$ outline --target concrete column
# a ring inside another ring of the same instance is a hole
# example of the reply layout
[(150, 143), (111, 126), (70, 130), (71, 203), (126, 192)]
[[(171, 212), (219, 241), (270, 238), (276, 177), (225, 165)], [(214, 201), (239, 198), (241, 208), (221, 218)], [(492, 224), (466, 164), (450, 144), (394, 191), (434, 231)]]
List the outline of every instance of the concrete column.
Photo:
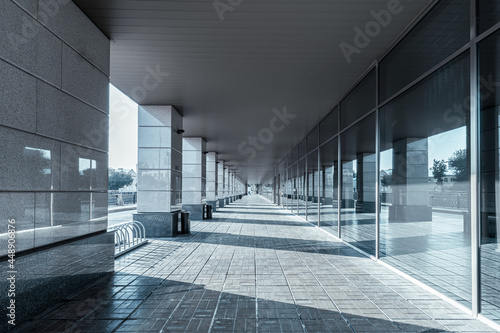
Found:
[(138, 177), (137, 181), (138, 191), (137, 214), (134, 214), (134, 220), (144, 223), (147, 237), (170, 237), (175, 236), (177, 232), (178, 212), (181, 208), (182, 188), (182, 136), (176, 131), (182, 128), (182, 118), (172, 106), (138, 106)]
[(393, 202), (389, 210), (389, 221), (432, 221), (432, 208), (429, 204), (428, 187), (423, 185), (428, 183), (428, 142), (427, 138), (407, 138), (393, 143), (393, 168), (392, 185), (393, 191), (392, 198)]
[(232, 193), (233, 201), (236, 201), (236, 177), (234, 173), (233, 172), (233, 176), (232, 179), (233, 177), (232, 189)]
[(226, 167), (224, 170), (225, 177), (224, 178), (225, 182), (224, 191), (225, 204), (227, 205), (230, 203), (229, 198), (229, 169)]
[(233, 203), (235, 200), (235, 176), (233, 172), (231, 172), (231, 188), (230, 186), (231, 192), (231, 199)]
[(217, 183), (218, 179), (217, 174), (218, 170), (217, 161), (217, 152), (208, 152), (206, 155), (206, 203), (212, 206), (212, 210), (215, 212), (216, 211), (217, 189)]
[(225, 203), (224, 190), (225, 182), (224, 161), (220, 160), (217, 165), (218, 171), (217, 175), (218, 177), (218, 187), (217, 196), (218, 200), (219, 208), (223, 208)]
[(206, 156), (205, 152), (206, 148), (206, 142), (203, 138), (197, 137), (191, 137), (189, 138), (183, 138), (183, 168), (182, 209), (190, 212), (190, 218), (194, 220), (199, 220), (203, 219), (203, 200), (206, 199)]
[(353, 161), (349, 161), (347, 162), (343, 162), (342, 165), (342, 208), (354, 208), (354, 195), (353, 188), (354, 190), (353, 175), (354, 171), (353, 166)]
[(228, 171), (228, 195), (229, 203), (232, 203), (233, 201), (232, 193), (233, 179), (233, 175), (231, 171), (229, 169)]
[(375, 154), (369, 154), (363, 153), (357, 155), (357, 193), (356, 212), (363, 213), (375, 213), (375, 193), (376, 171)]

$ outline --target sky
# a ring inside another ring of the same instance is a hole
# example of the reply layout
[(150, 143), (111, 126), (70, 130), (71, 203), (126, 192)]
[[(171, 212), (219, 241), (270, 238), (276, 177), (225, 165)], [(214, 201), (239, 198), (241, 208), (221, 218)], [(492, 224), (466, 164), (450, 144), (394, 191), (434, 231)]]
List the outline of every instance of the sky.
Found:
[(109, 167), (116, 168), (132, 169), (136, 170), (137, 162), (138, 119), (137, 104), (116, 88), (110, 84), (110, 113), (109, 152)]
[[(428, 160), (429, 168), (432, 167), (434, 159), (448, 161), (455, 151), (466, 148), (466, 141), (467, 137), (466, 132), (466, 127), (464, 126), (459, 128), (438, 134), (435, 135), (428, 138)], [(387, 170), (392, 169), (392, 149), (380, 153), (380, 170)]]

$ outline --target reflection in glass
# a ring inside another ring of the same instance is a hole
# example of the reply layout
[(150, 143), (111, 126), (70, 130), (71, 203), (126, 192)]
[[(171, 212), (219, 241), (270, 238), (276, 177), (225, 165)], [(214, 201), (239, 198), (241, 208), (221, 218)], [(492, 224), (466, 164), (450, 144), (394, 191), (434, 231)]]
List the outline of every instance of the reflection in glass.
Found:
[(375, 70), (371, 70), (356, 86), (345, 98), (341, 103), (341, 116), (340, 114), (341, 130), (352, 124), (375, 108), (376, 104), (376, 75)]
[(316, 149), (317, 149), (319, 142), (319, 126), (317, 126), (308, 134), (307, 139), (307, 148), (308, 146), (307, 152), (309, 153)]
[[(482, 203), (480, 208), (481, 224), (480, 236), (481, 236), (480, 260), (481, 266), (481, 302), (482, 314), (487, 317), (500, 322), (500, 218), (499, 214), (500, 210), (500, 92), (499, 88), (500, 74), (498, 63), (500, 52), (500, 33), (498, 32), (479, 43), (480, 97), (481, 138), (480, 136), (481, 148), (480, 152), (481, 160), (481, 186), (480, 191)], [(497, 13), (500, 5), (496, 4)], [(499, 1), (492, 1), (493, 4)]]
[(375, 152), (375, 114), (372, 114), (358, 123), (342, 134), (341, 141), (342, 145), (341, 149), (342, 163), (342, 187), (341, 234), (342, 238), (367, 253), (375, 256), (376, 227), (375, 226), (375, 183), (376, 175)]
[(380, 199), (381, 203), (380, 226), (380, 257), (395, 267), (465, 305), (470, 307), (471, 291), (470, 202), (469, 111), (465, 103), (469, 92), (469, 55), (465, 53), (443, 67), (405, 93), (380, 109)]
[(286, 183), (286, 208), (291, 211), (292, 209), (293, 186), (292, 175), (292, 168), (288, 167), (286, 173), (287, 180)]
[(293, 212), (296, 211), (296, 198), (295, 200), (296, 192), (296, 168), (297, 168), (296, 164), (295, 164), (288, 168), (288, 209)]
[(470, 22), (470, 0), (440, 0), (432, 9), (389, 53), (380, 63), (379, 67), (380, 85), (380, 102), (384, 101), (428, 71), (466, 44), (469, 40)]
[(97, 161), (92, 159), (91, 162), (90, 174), (91, 178), (91, 182), (90, 189), (92, 190), (97, 184)]
[(91, 160), (89, 159), (83, 158), (79, 158), (78, 171), (79, 186), (78, 187), (79, 190), (89, 190), (90, 188), (91, 176)]
[(338, 235), (338, 154), (338, 140), (336, 138), (323, 145), (320, 149), (320, 157), (321, 161), (320, 166), (320, 225), (331, 233), (336, 236)]
[(337, 134), (338, 130), (338, 106), (337, 106), (322, 120), (319, 126), (320, 128), (320, 139), (319, 143), (322, 144), (327, 141), (332, 137)]
[(318, 181), (319, 177), (318, 162), (318, 150), (316, 149), (307, 156), (307, 175), (308, 183), (307, 204), (308, 210), (307, 217), (308, 221), (316, 225), (318, 222), (318, 206), (319, 202), (318, 193)]
[(307, 206), (307, 189), (306, 166), (306, 158), (302, 158), (298, 163), (298, 176), (297, 180), (298, 184), (298, 209), (299, 215), (305, 219), (306, 217), (308, 207)]
[(478, 27), (478, 35), (484, 32), (491, 27), (500, 21), (500, 0), (478, 0), (478, 18), (477, 23)]
[(53, 184), (52, 179), (52, 168), (51, 151), (47, 150), (30, 147), (25, 147), (23, 156), (24, 160), (23, 166), (25, 169), (25, 177), (33, 181), (30, 184), (30, 189), (51, 189)]

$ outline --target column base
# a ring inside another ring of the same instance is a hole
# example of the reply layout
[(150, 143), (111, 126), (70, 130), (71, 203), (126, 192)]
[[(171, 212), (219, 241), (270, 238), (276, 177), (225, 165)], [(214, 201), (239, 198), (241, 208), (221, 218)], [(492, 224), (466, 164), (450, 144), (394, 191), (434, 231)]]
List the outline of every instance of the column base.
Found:
[(342, 208), (355, 208), (355, 201), (352, 199), (344, 199), (340, 200), (342, 201)]
[(207, 206), (208, 205), (211, 205), (212, 207), (212, 212), (216, 212), (217, 204), (216, 206), (217, 201), (206, 201)]
[(153, 213), (139, 213), (133, 214), (133, 219), (143, 224), (145, 229), (146, 237), (150, 238), (171, 237), (175, 237), (178, 232), (178, 227), (179, 211), (173, 211), (175, 212)]
[(404, 222), (411, 222), (432, 221), (432, 207), (427, 205), (393, 205), (389, 207), (389, 222), (395, 221)]
[(203, 220), (204, 205), (202, 204), (183, 204), (182, 206), (182, 210), (189, 211), (190, 213), (190, 219), (193, 220)]
[(227, 206), (230, 202), (229, 199), (230, 201), (229, 197), (224, 199), (226, 200), (225, 201), (225, 202)]
[(224, 205), (225, 199), (218, 199), (219, 207), (220, 208), (224, 208)]

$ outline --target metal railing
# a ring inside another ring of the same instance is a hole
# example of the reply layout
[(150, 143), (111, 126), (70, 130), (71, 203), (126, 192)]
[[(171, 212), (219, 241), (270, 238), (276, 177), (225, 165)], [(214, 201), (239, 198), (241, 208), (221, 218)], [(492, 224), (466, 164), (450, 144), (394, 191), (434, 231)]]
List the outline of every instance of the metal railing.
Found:
[(111, 226), (108, 228), (108, 232), (114, 232), (115, 238), (115, 258), (147, 243), (148, 241), (145, 237), (145, 229), (142, 223), (135, 221), (130, 221)]
[(466, 193), (431, 193), (429, 196), (429, 205), (435, 207), (439, 207), (457, 209), (462, 209), (467, 210), (469, 205), (468, 204), (468, 197)]
[[(112, 190), (108, 191), (108, 206), (129, 205), (136, 204), (137, 202), (137, 192), (125, 192), (111, 191)], [(121, 198), (122, 202), (118, 202), (120, 201), (118, 195), (121, 195)]]

